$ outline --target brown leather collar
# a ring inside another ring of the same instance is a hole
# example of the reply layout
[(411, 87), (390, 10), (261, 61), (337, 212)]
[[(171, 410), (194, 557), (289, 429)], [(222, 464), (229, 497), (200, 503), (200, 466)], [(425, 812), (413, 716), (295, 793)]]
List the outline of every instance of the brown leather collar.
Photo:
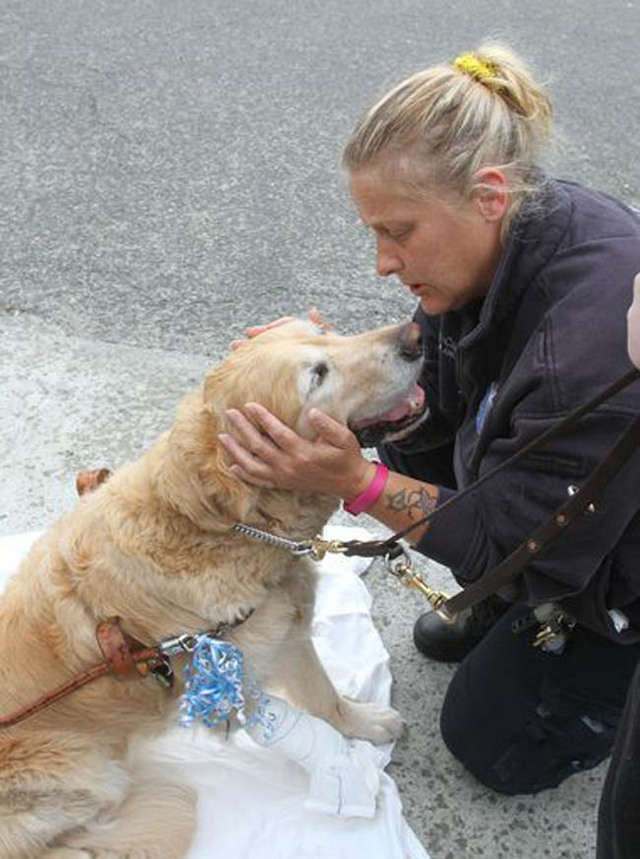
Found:
[[(148, 647), (123, 631), (118, 617), (113, 617), (99, 623), (96, 629), (96, 636), (105, 660), (84, 671), (20, 709), (0, 718), (0, 729), (10, 727), (37, 713), (95, 679), (112, 673), (120, 677), (135, 676), (152, 676), (166, 688), (173, 687), (174, 673), (170, 656), (190, 652), (197, 645), (198, 637), (187, 634), (163, 641), (156, 645)], [(227, 631), (243, 622), (250, 616), (251, 612), (233, 624), (221, 624), (214, 630), (209, 630), (208, 634), (219, 637)]]

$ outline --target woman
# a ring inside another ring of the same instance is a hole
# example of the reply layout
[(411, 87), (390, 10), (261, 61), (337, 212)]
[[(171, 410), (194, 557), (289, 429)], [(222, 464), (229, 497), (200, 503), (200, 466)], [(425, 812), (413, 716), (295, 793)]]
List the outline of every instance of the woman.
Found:
[[(396, 276), (420, 300), (415, 319), (421, 325), (425, 354), (422, 382), (430, 412), (413, 437), (379, 450), (384, 466), (366, 461), (350, 431), (317, 412), (313, 417), (318, 439), (306, 442), (255, 403), (230, 414), (235, 434), (223, 436), (238, 476), (258, 485), (337, 495), (355, 512), (365, 510), (395, 531), (404, 528), (503, 461), (534, 437), (630, 368), (623, 345), (633, 274), (640, 268), (640, 224), (631, 210), (604, 195), (547, 177), (537, 164), (551, 136), (551, 103), (519, 58), (506, 48), (488, 46), (405, 79), (369, 110), (348, 141), (343, 158), (355, 206), (376, 237), (379, 274)], [(636, 456), (609, 486), (601, 506), (572, 527), (500, 595), (508, 600), (504, 613), (483, 623), (481, 611), (446, 636), (432, 613), (419, 619), (413, 634), (418, 647), (429, 656), (463, 660), (448, 690), (440, 724), (447, 746), (481, 782), (503, 793), (531, 793), (557, 784), (573, 772), (592, 767), (609, 754), (631, 676), (640, 654), (639, 496), (640, 460)], [(507, 470), (412, 534), (415, 549), (451, 568), (461, 586), (478, 579), (500, 562), (584, 480), (638, 411), (640, 393), (636, 384), (619, 394), (574, 429)], [(551, 603), (561, 608), (573, 630), (565, 647), (547, 651), (531, 646), (537, 630), (529, 624), (530, 607)], [(526, 630), (515, 635), (511, 627), (517, 619)]]

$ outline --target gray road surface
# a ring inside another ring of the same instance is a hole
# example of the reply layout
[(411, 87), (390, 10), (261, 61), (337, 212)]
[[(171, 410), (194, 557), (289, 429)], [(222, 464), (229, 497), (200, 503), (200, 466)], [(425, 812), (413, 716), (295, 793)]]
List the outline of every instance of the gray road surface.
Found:
[[(525, 53), (551, 89), (564, 142), (551, 163), (556, 174), (585, 182), (640, 204), (640, 84), (636, 59), (640, 19), (638, 0), (538, 0), (537, 4), (502, 0), (454, 3), (437, 0), (236, 0), (1, 0), (1, 103), (3, 108), (0, 211), (0, 535), (40, 527), (73, 503), (72, 478), (79, 467), (120, 463), (138, 454), (169, 422), (174, 404), (247, 324), (317, 305), (346, 332), (408, 317), (413, 302), (394, 285), (376, 278), (371, 240), (358, 224), (337, 171), (340, 148), (356, 118), (371, 98), (408, 72), (471, 48), (487, 36), (500, 37)], [(410, 822), (435, 859), (593, 857), (595, 811), (603, 770), (577, 776), (560, 788), (535, 797), (501, 798), (480, 786), (449, 756), (438, 735), (438, 709), (453, 667), (428, 663), (411, 646), (412, 623), (424, 606), (419, 597), (399, 592), (376, 564), (368, 575), (376, 619), (393, 659), (396, 704), (408, 718), (409, 733), (397, 746), (393, 768)], [(433, 570), (434, 580), (448, 582), (447, 571)]]

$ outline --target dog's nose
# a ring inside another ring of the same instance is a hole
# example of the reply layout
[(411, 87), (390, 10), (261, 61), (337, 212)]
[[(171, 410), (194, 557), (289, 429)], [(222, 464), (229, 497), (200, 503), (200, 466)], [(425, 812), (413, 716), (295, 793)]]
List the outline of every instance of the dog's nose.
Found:
[(421, 331), (420, 326), (416, 323), (412, 322), (405, 325), (401, 328), (398, 344), (400, 354), (405, 360), (412, 361), (419, 360), (422, 356), (422, 348)]

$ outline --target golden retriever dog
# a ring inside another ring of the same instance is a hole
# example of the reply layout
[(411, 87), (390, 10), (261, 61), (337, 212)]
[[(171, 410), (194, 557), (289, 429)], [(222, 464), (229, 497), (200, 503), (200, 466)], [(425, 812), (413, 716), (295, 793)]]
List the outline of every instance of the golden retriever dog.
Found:
[[(89, 492), (36, 542), (0, 598), (0, 717), (18, 710), (104, 659), (96, 637), (98, 623), (119, 616), (123, 631), (147, 647), (182, 633), (196, 634), (224, 623), (236, 624), (226, 636), (240, 648), (251, 672), (265, 688), (281, 690), (292, 704), (328, 722), (346, 736), (384, 742), (398, 735), (402, 723), (394, 710), (338, 696), (316, 655), (308, 634), (314, 603), (314, 562), (232, 531), (239, 522), (299, 541), (317, 536), (337, 505), (337, 498), (303, 496), (246, 485), (233, 476), (216, 434), (228, 428), (224, 410), (258, 400), (293, 428), (305, 434), (308, 409), (317, 406), (349, 426), (375, 428), (385, 416), (394, 418), (383, 430), (398, 434), (421, 419), (413, 403), (422, 360), (417, 325), (393, 326), (355, 336), (320, 335), (306, 323), (296, 321), (264, 333), (228, 355), (178, 407), (174, 425), (147, 452)], [(194, 794), (188, 786), (165, 783), (152, 766), (134, 762), (133, 748), (176, 723), (186, 654), (172, 658), (176, 681), (170, 689), (151, 676), (104, 674), (15, 725), (0, 727), (0, 855), (1, 859), (95, 857), (181, 857), (187, 853), (195, 823)]]

